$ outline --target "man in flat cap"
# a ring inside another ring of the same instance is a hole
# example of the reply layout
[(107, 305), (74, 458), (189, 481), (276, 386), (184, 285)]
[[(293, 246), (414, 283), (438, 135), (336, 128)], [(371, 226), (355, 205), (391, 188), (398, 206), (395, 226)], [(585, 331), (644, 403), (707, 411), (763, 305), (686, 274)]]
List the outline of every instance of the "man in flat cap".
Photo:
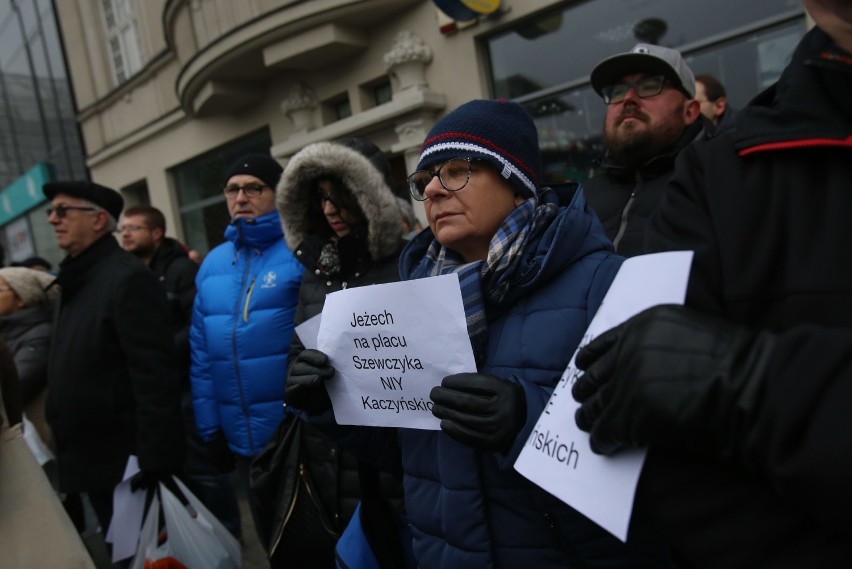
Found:
[(247, 154), (231, 164), (224, 177), (223, 190), (231, 220), (225, 232), (225, 242), (209, 252), (201, 266), (196, 281), (196, 294), (190, 331), (191, 357), (191, 385), (198, 433), (206, 441), (211, 462), (222, 472), (237, 468), (238, 476), (248, 495), (255, 526), (259, 527), (256, 506), (249, 487), (250, 460), (264, 448), (284, 416), (284, 378), (303, 268), (286, 246), (279, 216), (275, 204), (275, 190), (283, 169), (271, 156), (262, 154)]
[(589, 205), (599, 216), (607, 234), (620, 254), (630, 256), (642, 253), (644, 229), (648, 219), (659, 204), (674, 167), (675, 158), (688, 143), (701, 137), (709, 123), (701, 114), (699, 103), (694, 100), (696, 87), (693, 73), (676, 50), (656, 45), (638, 44), (629, 52), (609, 57), (597, 65), (591, 73), (591, 84), (607, 106), (604, 124), (606, 151), (601, 174), (583, 184)]
[(178, 471), (184, 457), (179, 386), (165, 294), (153, 274), (138, 258), (122, 249), (111, 234), (124, 204), (119, 193), (89, 181), (48, 183), (43, 186), (44, 195), (52, 202), (47, 215), (60, 247), (69, 254), (59, 265), (60, 304), (48, 364), (47, 418), (55, 436), (61, 493), (87, 493), (103, 531), (107, 531), (112, 515), (112, 495), (130, 455), (137, 455), (141, 472), (135, 482), (148, 487)]

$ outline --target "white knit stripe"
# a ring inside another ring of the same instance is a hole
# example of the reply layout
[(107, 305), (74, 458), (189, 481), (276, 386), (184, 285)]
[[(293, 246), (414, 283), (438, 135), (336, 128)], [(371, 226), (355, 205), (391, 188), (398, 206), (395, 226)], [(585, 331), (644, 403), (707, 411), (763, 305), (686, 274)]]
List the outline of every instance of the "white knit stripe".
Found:
[(491, 156), (495, 158), (521, 180), (524, 185), (531, 191), (533, 195), (537, 195), (536, 187), (534, 183), (520, 170), (516, 166), (499, 154), (489, 149), (482, 146), (470, 143), (452, 142), (446, 142), (429, 146), (421, 155), (419, 161), (423, 161), (427, 157), (436, 152), (444, 150), (452, 150), (471, 151)]

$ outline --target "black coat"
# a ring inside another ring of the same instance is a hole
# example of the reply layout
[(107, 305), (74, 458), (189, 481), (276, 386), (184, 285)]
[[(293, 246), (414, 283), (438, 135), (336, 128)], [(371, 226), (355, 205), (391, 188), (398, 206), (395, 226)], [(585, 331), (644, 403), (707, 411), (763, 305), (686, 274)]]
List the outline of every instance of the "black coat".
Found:
[(189, 338), (194, 298), (196, 292), (195, 279), (199, 268), (198, 264), (191, 260), (178, 242), (171, 238), (165, 238), (150, 261), (149, 266), (165, 289), (169, 308), (170, 323), (174, 334), (174, 342), (178, 358), (180, 377), (184, 389), (189, 389), (190, 347)]
[(616, 252), (627, 257), (641, 254), (646, 224), (661, 202), (674, 167), (675, 159), (685, 146), (704, 135), (706, 123), (700, 116), (693, 124), (687, 127), (682, 135), (671, 148), (637, 168), (628, 168), (619, 165), (607, 158), (603, 164), (603, 173), (582, 183), (588, 204), (595, 212), (603, 224), (606, 235), (613, 242)]
[(61, 299), (55, 326), (48, 369), (47, 418), (55, 436), (61, 492), (110, 489), (119, 481), (129, 455), (136, 454), (143, 470), (176, 472), (182, 462), (184, 447), (180, 410), (179, 388), (165, 296), (154, 275), (138, 258), (122, 250), (111, 235), (106, 235), (76, 257), (68, 257), (62, 262), (56, 283), (61, 287)]
[(639, 486), (636, 509), (654, 516), (674, 548), (697, 567), (751, 568), (760, 567), (852, 567), (852, 412), (852, 266), (848, 261), (852, 207), (852, 56), (838, 53), (818, 28), (806, 34), (778, 82), (739, 113), (734, 127), (709, 141), (696, 143), (683, 151), (664, 202), (650, 224), (647, 251), (690, 250), (696, 251), (687, 296), (688, 305), (749, 327), (772, 330), (778, 336), (763, 383), (759, 412), (741, 438), (741, 455), (729, 464), (652, 448)]

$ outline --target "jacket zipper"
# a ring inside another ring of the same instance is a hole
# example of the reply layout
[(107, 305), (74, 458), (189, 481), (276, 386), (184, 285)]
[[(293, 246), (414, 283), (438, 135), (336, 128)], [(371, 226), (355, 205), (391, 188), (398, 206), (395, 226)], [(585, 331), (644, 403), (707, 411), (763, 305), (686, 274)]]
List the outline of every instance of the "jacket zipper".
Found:
[[(286, 514), (281, 524), (279, 524), (277, 533), (273, 543), (269, 550), (268, 558), (272, 558), (283, 536), (283, 534), (287, 524), (292, 516), (298, 498), (300, 493), (301, 484), (297, 484)], [(299, 467), (300, 471), (300, 477), (302, 476), (303, 464), (300, 463)]]
[(312, 491), (312, 486), (309, 479), (306, 475), (306, 468), (304, 463), (299, 463), (299, 476), (301, 483), (297, 483), (293, 496), (288, 507), (287, 513), (280, 524), (274, 541), (270, 547), (268, 557), (271, 559), (276, 551), (283, 536), (284, 531), (291, 518), (301, 491), (302, 484), (320, 515), (321, 522), (325, 531), (335, 538), (340, 536), (337, 532), (330, 528), (325, 516), (323, 507)]
[(618, 251), (618, 246), (626, 231), (630, 209), (631, 209), (634, 202), (637, 191), (637, 187), (641, 184), (642, 180), (641, 176), (637, 172), (636, 181), (636, 185), (631, 192), (631, 194), (622, 212), (620, 225), (617, 233), (613, 241), (613, 245), (616, 252)]
[[(252, 455), (256, 454), (254, 446), (250, 420), (250, 415), (248, 407), (246, 403), (242, 380), (239, 368), (239, 357), (237, 351), (237, 333), (238, 321), (240, 312), (238, 302), (237, 307), (237, 313), (233, 323), (232, 336), (232, 351), (234, 366), (234, 373), (239, 393), (241, 410), (245, 421), (246, 429), (246, 434), (249, 450)], [(251, 265), (251, 254), (246, 255), (246, 266), (243, 277), (242, 285), (244, 286), (250, 273)], [(255, 281), (253, 277), (248, 290), (246, 305), (246, 311), (248, 306), (248, 298)]]
[(244, 306), (242, 316), (244, 322), (248, 322), (249, 310), (250, 301), (252, 296), (254, 287), (256, 282), (256, 276), (254, 276), (248, 288), (248, 289)]
[(327, 533), (334, 537), (338, 537), (338, 533), (331, 527), (326, 518), (324, 508), (312, 489), (311, 479), (306, 476), (306, 469), (304, 463), (300, 463), (299, 474), (305, 486), (306, 490), (318, 512), (320, 513), (320, 517), (323, 527)]

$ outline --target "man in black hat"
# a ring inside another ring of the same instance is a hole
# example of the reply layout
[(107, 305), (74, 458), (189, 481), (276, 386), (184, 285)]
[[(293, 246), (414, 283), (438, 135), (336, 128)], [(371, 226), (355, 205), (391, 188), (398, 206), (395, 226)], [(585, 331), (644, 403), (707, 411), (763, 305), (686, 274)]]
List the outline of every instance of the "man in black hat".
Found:
[(604, 139), (607, 151), (602, 164), (603, 173), (583, 184), (588, 202), (601, 219), (607, 235), (613, 242), (617, 252), (628, 257), (642, 252), (644, 227), (652, 212), (657, 208), (674, 167), (675, 158), (688, 143), (701, 136), (707, 123), (702, 117), (699, 104), (695, 99), (695, 80), (692, 72), (676, 50), (656, 45), (638, 44), (629, 52), (607, 58), (595, 67), (591, 74), (592, 86), (607, 106), (604, 124)]
[(117, 191), (87, 181), (45, 183), (43, 190), (51, 205), (47, 212), (59, 246), (67, 252), (55, 282), (62, 292), (48, 364), (47, 418), (55, 436), (61, 493), (87, 493), (103, 531), (107, 531), (112, 515), (112, 495), (130, 455), (137, 455), (141, 472), (135, 482), (149, 487), (180, 469), (184, 453), (180, 407), (180, 393), (165, 294), (154, 276), (138, 258), (120, 248), (112, 234), (124, 203)]
[(287, 369), (287, 361), (303, 268), (285, 244), (280, 218), (275, 206), (275, 190), (283, 169), (271, 156), (260, 154), (248, 154), (235, 161), (226, 172), (222, 189), (231, 219), (225, 233), (225, 242), (210, 251), (199, 269), (190, 335), (191, 355), (191, 384), (198, 434), (206, 441), (211, 462), (222, 472), (231, 471), (236, 466), (257, 526), (256, 505), (249, 487), (249, 470), (251, 459), (262, 450), (283, 418), (284, 387), (282, 379)]

